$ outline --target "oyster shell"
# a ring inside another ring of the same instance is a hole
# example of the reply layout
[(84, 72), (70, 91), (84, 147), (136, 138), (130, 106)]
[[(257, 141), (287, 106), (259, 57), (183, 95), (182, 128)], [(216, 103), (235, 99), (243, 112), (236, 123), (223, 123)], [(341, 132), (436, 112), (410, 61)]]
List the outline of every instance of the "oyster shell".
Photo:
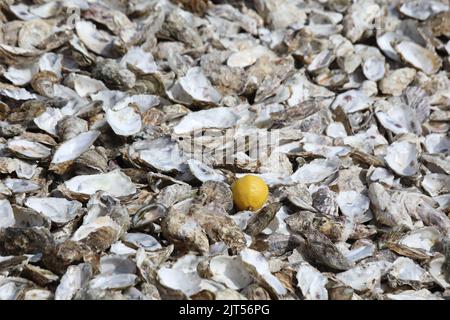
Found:
[[(62, 191), (75, 198), (85, 199), (99, 191), (103, 191), (108, 193), (115, 197), (126, 197), (136, 193), (136, 188), (129, 177), (119, 170), (115, 170), (108, 173), (100, 174), (78, 176), (66, 181), (62, 187)], [(121, 186), (121, 189), (116, 188), (117, 184)]]
[(29, 197), (25, 202), (26, 206), (38, 212), (53, 222), (60, 224), (66, 223), (74, 219), (81, 214), (81, 210), (82, 204), (77, 201), (69, 201), (63, 198), (45, 198)]
[(281, 281), (270, 272), (269, 266), (263, 255), (256, 251), (251, 249), (245, 249), (240, 252), (239, 257), (245, 267), (252, 277), (263, 287), (270, 293), (275, 297), (280, 297), (286, 294), (287, 292)]
[(298, 286), (301, 290), (304, 297), (308, 300), (328, 300), (328, 292), (326, 288), (326, 285), (328, 281), (326, 277), (322, 275), (319, 271), (307, 263), (305, 262), (301, 263), (297, 271), (296, 277), (298, 282)]
[(202, 72), (200, 68), (196, 67), (188, 70), (185, 76), (180, 78), (171, 89), (168, 93), (171, 98), (181, 103), (192, 104), (192, 103), (209, 104), (215, 105), (220, 101), (221, 95), (211, 84)]
[(403, 41), (394, 47), (396, 50), (403, 59), (410, 64), (415, 67), (428, 74), (434, 74), (441, 68), (442, 62), (441, 58), (437, 54), (432, 51), (421, 46), (413, 42), (409, 41)]
[(1, 199), (0, 202), (0, 228), (5, 228), (13, 226), (15, 223), (15, 219), (14, 215), (13, 210), (9, 201), (7, 200)]

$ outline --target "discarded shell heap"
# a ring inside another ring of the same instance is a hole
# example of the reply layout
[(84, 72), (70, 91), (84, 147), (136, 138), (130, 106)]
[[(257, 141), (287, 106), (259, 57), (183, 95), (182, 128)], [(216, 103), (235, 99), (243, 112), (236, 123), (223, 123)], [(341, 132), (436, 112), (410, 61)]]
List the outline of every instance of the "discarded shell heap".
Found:
[[(450, 299), (450, 79), (450, 16), (448, 0), (255, 0), (251, 1), (51, 0), (19, 1), (7, 0), (0, 3), (0, 299), (394, 299)], [(250, 174), (262, 178), (269, 187), (267, 203), (256, 212), (240, 211), (233, 204), (232, 183), (238, 178)], [(251, 134), (271, 135), (265, 155), (255, 154), (258, 144), (245, 138)], [(223, 150), (231, 161), (225, 162), (215, 156)]]

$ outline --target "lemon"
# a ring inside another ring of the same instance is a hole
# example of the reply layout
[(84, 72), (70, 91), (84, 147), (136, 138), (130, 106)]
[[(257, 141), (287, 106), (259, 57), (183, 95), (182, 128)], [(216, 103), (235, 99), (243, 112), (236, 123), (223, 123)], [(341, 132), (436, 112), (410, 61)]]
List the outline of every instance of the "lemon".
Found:
[(248, 175), (240, 178), (233, 183), (232, 187), (233, 199), (236, 206), (238, 210), (249, 210), (254, 211), (260, 208), (264, 205), (267, 200), (269, 192), (268, 186), (266, 184), (262, 179), (256, 176)]

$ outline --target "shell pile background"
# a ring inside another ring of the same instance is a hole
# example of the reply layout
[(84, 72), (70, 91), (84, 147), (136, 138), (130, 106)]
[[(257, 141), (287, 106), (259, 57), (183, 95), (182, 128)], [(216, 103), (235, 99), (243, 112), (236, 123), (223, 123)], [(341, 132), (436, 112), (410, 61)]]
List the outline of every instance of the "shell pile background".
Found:
[[(450, 83), (449, 79), (450, 21), (449, 0), (250, 0), (246, 1), (90, 0), (3, 0), (0, 9), (0, 299), (344, 299), (450, 299)], [(235, 179), (249, 173), (262, 177), (270, 187), (269, 203), (256, 214), (234, 209), (230, 187)], [(224, 164), (212, 155), (226, 147), (216, 135), (232, 131), (231, 145), (249, 133), (277, 134), (267, 158), (252, 158), (253, 143), (244, 143), (231, 154), (234, 163)], [(190, 134), (201, 129), (205, 134), (193, 142), (204, 152), (192, 154)]]

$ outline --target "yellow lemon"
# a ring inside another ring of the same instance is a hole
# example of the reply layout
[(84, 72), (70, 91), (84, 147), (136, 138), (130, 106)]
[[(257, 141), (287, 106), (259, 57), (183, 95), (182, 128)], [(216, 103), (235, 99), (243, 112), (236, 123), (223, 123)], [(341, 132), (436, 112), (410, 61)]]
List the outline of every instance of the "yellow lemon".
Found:
[(234, 202), (238, 210), (249, 210), (253, 211), (258, 209), (262, 207), (267, 200), (269, 192), (268, 186), (266, 184), (262, 179), (256, 176), (248, 175), (240, 178), (234, 182), (232, 186), (232, 190)]

